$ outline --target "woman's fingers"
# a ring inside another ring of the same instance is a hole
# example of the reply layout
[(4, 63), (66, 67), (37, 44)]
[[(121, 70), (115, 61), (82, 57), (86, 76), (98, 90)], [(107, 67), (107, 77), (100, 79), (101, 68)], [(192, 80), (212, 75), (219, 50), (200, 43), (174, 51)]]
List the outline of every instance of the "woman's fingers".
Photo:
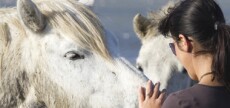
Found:
[(139, 92), (138, 97), (139, 97), (139, 101), (143, 102), (144, 101), (147, 99), (151, 98), (156, 99), (160, 98), (164, 99), (163, 98), (159, 96), (165, 96), (165, 90), (162, 91), (162, 94), (159, 89), (160, 88), (160, 84), (159, 82), (155, 84), (155, 87), (153, 87), (153, 84), (151, 80), (150, 79), (147, 83), (146, 88), (142, 87), (139, 88)]
[(164, 101), (165, 97), (165, 93), (164, 91), (160, 92), (159, 87), (160, 87), (160, 83), (157, 83), (155, 86), (154, 88), (154, 86), (152, 82), (153, 81), (148, 81), (148, 84), (147, 82), (146, 88), (142, 87), (139, 88), (139, 93), (138, 97), (139, 103), (139, 108), (160, 108), (162, 104)]
[(145, 99), (145, 88), (141, 87), (140, 86), (138, 96), (139, 100), (138, 98), (139, 102), (139, 103), (144, 101)]
[(159, 92), (160, 83), (159, 82), (155, 84), (154, 91), (152, 98), (153, 98), (157, 99), (159, 95), (160, 91)]
[(153, 85), (151, 80), (149, 80), (146, 87), (146, 98), (150, 98), (152, 96), (153, 92)]
[(166, 96), (166, 92), (162, 92), (159, 96), (157, 100), (160, 104), (163, 104), (164, 101)]

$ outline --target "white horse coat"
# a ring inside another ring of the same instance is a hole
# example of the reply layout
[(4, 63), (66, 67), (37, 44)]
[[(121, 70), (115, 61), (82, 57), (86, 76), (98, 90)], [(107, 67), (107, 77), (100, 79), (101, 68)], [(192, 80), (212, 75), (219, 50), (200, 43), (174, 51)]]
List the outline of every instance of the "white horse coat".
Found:
[(86, 7), (73, 0), (34, 0), (34, 3), (30, 0), (18, 0), (17, 4), (17, 8), (0, 9), (0, 59), (1, 63), (0, 78), (0, 108), (92, 108), (132, 108), (137, 107), (137, 88), (148, 79), (140, 72), (131, 66), (126, 60), (119, 58), (113, 58), (114, 52), (107, 44), (114, 41), (108, 41), (112, 37), (106, 37), (107, 34), (101, 25), (94, 13)]

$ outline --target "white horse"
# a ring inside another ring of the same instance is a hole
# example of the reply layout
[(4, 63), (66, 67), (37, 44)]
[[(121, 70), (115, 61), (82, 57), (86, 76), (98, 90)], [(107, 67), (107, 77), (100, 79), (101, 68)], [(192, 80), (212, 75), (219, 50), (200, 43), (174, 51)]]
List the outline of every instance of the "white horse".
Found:
[(106, 45), (114, 41), (105, 41), (110, 39), (110, 37), (106, 37), (107, 33), (101, 25), (98, 19), (93, 12), (83, 5), (73, 0), (37, 0), (33, 2), (30, 0), (17, 0), (17, 8), (10, 8), (0, 9), (0, 66), (0, 108), (91, 108), (89, 107), (98, 108), (132, 108), (137, 107), (137, 88), (148, 80), (142, 73), (138, 71), (123, 59), (113, 58), (111, 54), (112, 48)]
[(166, 88), (168, 93), (179, 90), (190, 86), (191, 81), (187, 74), (183, 73), (183, 68), (182, 66), (177, 59), (172, 53), (168, 44), (173, 40), (169, 38), (166, 38), (159, 33), (158, 28), (159, 21), (168, 13), (168, 9), (172, 8), (175, 4), (174, 2), (170, 2), (160, 10), (156, 12), (151, 12), (147, 18), (142, 16), (139, 14), (136, 15), (133, 20), (134, 31), (135, 31), (139, 39), (141, 40), (142, 44), (141, 48), (139, 52), (139, 55), (136, 61), (137, 65), (137, 68), (139, 68), (139, 70), (143, 71), (145, 75), (149, 77), (154, 82), (161, 82), (161, 89)]

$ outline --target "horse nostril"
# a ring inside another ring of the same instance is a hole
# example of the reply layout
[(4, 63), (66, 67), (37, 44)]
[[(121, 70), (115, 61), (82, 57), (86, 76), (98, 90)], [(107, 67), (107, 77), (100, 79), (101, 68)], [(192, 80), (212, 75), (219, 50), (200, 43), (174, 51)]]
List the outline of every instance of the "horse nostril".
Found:
[(142, 72), (143, 72), (143, 68), (139, 65), (137, 65), (137, 69)]
[(138, 70), (140, 70), (142, 73), (143, 71), (142, 67), (139, 67)]

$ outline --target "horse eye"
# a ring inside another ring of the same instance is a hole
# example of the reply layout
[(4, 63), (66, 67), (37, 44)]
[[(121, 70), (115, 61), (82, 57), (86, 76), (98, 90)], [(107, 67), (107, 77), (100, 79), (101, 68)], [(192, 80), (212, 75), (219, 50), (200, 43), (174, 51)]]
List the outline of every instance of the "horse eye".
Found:
[(81, 55), (73, 51), (69, 51), (71, 52), (67, 52), (64, 56), (64, 57), (70, 59), (68, 60), (73, 60), (84, 59), (85, 58), (84, 55)]

